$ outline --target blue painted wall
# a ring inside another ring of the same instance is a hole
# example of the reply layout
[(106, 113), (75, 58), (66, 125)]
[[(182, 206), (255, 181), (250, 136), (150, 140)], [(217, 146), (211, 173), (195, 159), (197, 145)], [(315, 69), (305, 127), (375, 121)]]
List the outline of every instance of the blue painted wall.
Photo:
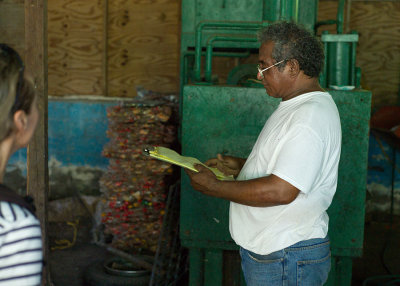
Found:
[(366, 207), (367, 213), (382, 213), (389, 214), (392, 207), (392, 212), (397, 215), (400, 215), (400, 152), (392, 147), (383, 139), (375, 136), (371, 134), (369, 142), (368, 167), (367, 188), (367, 198)]
[[(65, 182), (66, 178), (72, 181), (71, 185), (83, 193), (91, 188), (90, 194), (99, 188), (97, 180), (106, 169), (109, 160), (102, 156), (103, 147), (108, 141), (106, 134), (108, 127), (107, 108), (118, 104), (121, 101), (79, 100), (68, 100), (50, 99), (48, 107), (48, 140), (49, 156), (50, 184), (53, 194), (57, 191), (63, 193), (67, 193)], [(400, 167), (400, 152), (396, 151), (396, 166), (394, 167), (391, 162), (394, 150), (383, 140), (371, 135), (369, 143), (369, 160), (368, 167), (366, 213), (389, 213), (392, 201), (392, 177), (394, 178), (393, 203), (393, 213), (400, 215)], [(8, 171), (17, 169), (22, 175), (26, 177), (26, 148), (13, 155), (8, 164)], [(16, 188), (22, 190), (26, 187), (21, 182), (20, 177), (15, 177)], [(55, 197), (63, 197), (63, 194), (56, 194)]]
[[(116, 104), (120, 101), (78, 100), (68, 100), (49, 99), (48, 108), (48, 136), (49, 180), (49, 199), (54, 200), (74, 196), (77, 192), (84, 195), (99, 196), (100, 192), (99, 180), (108, 166), (108, 159), (102, 156), (103, 147), (108, 141), (106, 133), (108, 127), (107, 108)], [(25, 148), (15, 153), (10, 159), (6, 169), (5, 183), (22, 194), (25, 193), (26, 187), (27, 153)]]
[[(48, 144), (49, 160), (55, 159), (63, 165), (90, 166), (105, 169), (108, 164), (108, 160), (101, 155), (104, 146), (107, 142), (106, 131), (108, 127), (108, 123), (106, 111), (109, 106), (116, 105), (118, 102), (84, 101), (73, 101), (49, 100), (48, 109)], [(26, 149), (22, 149), (14, 154), (10, 159), (9, 163), (9, 167), (17, 165), (20, 166), (26, 164)]]
[(106, 137), (106, 131), (108, 127), (108, 123), (106, 113), (106, 108), (112, 105), (111, 103), (75, 102), (66, 102), (58, 101), (49, 103), (49, 158), (53, 157), (64, 164), (83, 165), (88, 165), (102, 168), (106, 168), (108, 163), (107, 159), (101, 156), (104, 144), (108, 141)]

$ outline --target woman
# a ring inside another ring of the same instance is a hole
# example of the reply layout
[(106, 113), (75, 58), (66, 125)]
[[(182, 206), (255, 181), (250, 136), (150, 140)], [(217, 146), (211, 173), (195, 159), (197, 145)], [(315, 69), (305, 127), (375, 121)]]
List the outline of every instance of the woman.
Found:
[(16, 51), (4, 44), (0, 44), (0, 285), (19, 285), (40, 285), (43, 261), (40, 223), (34, 214), (34, 208), (22, 198), (2, 183), (8, 159), (17, 150), (27, 146), (34, 133), (38, 119), (38, 112), (33, 84), (25, 78), (23, 62)]

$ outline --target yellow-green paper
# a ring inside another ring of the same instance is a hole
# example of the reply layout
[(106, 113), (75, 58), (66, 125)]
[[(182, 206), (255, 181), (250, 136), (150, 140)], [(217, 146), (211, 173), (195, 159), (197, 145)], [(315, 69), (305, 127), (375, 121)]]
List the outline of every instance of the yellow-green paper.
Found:
[(226, 176), (220, 171), (216, 168), (209, 167), (207, 166), (197, 159), (192, 157), (183, 156), (179, 154), (175, 151), (165, 147), (157, 146), (152, 147), (148, 147), (144, 149), (144, 154), (156, 159), (177, 165), (181, 167), (189, 169), (193, 171), (198, 172), (193, 165), (200, 164), (211, 170), (216, 176), (220, 180), (234, 180), (233, 176)]

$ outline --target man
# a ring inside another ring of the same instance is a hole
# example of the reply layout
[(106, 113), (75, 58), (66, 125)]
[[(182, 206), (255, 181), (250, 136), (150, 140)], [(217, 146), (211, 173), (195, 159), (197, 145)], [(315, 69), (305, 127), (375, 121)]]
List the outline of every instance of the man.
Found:
[(322, 69), (324, 57), (320, 42), (306, 30), (293, 23), (282, 22), (270, 25), (260, 32), (259, 67), (258, 78), (264, 86), (269, 96), (283, 99), (278, 107), (266, 122), (247, 160), (229, 156), (219, 156), (206, 162), (208, 166), (216, 167), (228, 175), (238, 176), (236, 181), (220, 181), (206, 168), (200, 165), (196, 165), (197, 172), (186, 171), (191, 181), (193, 188), (205, 194), (231, 201), (230, 206), (230, 232), (233, 239), (240, 247), (243, 273), (248, 286), (261, 285), (323, 285), (327, 279), (330, 268), (330, 251), (328, 233), (328, 216), (326, 211), (330, 204), (336, 190), (341, 143), (341, 129), (339, 115), (335, 104), (330, 95), (321, 88), (318, 82), (318, 77)]

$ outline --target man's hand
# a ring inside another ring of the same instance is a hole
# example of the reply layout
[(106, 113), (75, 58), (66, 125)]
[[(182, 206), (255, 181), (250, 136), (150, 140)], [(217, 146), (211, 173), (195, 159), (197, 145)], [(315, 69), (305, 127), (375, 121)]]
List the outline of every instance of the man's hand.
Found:
[(186, 169), (184, 169), (186, 173), (189, 177), (191, 181), (191, 184), (194, 189), (199, 191), (204, 194), (212, 196), (217, 196), (216, 188), (216, 184), (218, 184), (218, 180), (212, 171), (211, 171), (207, 168), (197, 163), (194, 167), (200, 172), (196, 172)]
[(212, 158), (205, 162), (207, 166), (216, 168), (222, 172), (226, 175), (232, 175), (236, 178), (239, 174), (245, 162), (245, 159), (231, 156), (224, 156), (220, 154), (217, 154), (217, 158)]

